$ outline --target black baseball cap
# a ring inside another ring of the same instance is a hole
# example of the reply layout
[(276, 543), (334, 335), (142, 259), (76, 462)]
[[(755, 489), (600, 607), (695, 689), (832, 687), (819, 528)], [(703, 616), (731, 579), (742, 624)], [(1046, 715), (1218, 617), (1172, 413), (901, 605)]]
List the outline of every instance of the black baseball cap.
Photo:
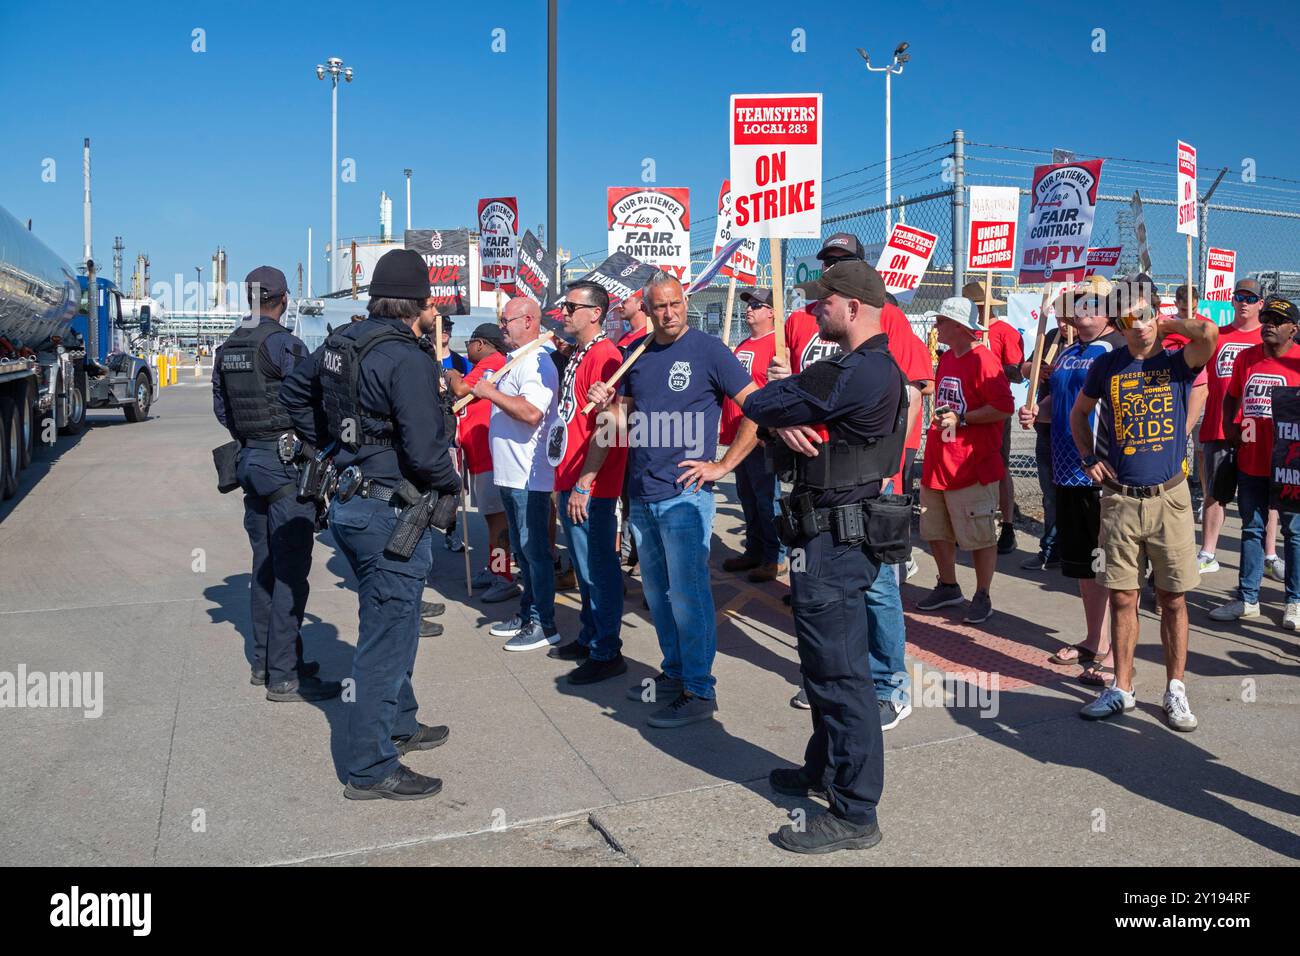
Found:
[(758, 287), (752, 290), (743, 291), (740, 295), (741, 301), (752, 303), (756, 306), (771, 306), (773, 301), (772, 292), (770, 289)]
[(470, 337), (471, 341), (475, 339), (487, 342), (504, 351), (504, 339), (499, 325), (492, 323), (483, 323), (476, 327)]
[(833, 263), (825, 268), (818, 279), (796, 285), (808, 301), (821, 300), (834, 292), (878, 308), (883, 307), (886, 292), (883, 280), (876, 270), (860, 259)]
[(1261, 311), (1261, 316), (1270, 314), (1283, 319), (1287, 323), (1300, 324), (1300, 307), (1288, 299), (1281, 296), (1273, 295), (1265, 299)]
[(832, 235), (826, 240), (822, 248), (817, 254), (816, 259), (824, 261), (829, 253), (847, 254), (857, 259), (864, 259), (865, 252), (861, 243), (856, 236), (846, 232), (840, 232)]
[(270, 266), (260, 266), (250, 271), (244, 282), (251, 288), (255, 286), (259, 289), (260, 300), (265, 301), (277, 298), (285, 294), (288, 290), (287, 280), (283, 272), (277, 268)]

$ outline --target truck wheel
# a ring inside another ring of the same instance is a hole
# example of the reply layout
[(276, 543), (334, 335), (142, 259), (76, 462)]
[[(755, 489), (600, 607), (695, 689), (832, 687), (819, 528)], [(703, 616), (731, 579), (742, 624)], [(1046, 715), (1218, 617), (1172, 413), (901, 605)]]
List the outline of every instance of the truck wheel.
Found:
[(26, 468), (31, 462), (34, 456), (37, 424), (33, 394), (31, 389), (24, 389), (18, 401), (18, 409), (20, 429), (20, 449), (21, 467)]
[(14, 496), (18, 489), (18, 474), (21, 466), (19, 453), (20, 435), (15, 404), (11, 399), (0, 400), (0, 499), (7, 500)]
[(134, 423), (147, 420), (152, 394), (152, 389), (148, 373), (141, 372), (137, 376), (134, 383), (133, 399), (131, 403), (123, 406), (125, 417), (128, 422)]
[[(61, 433), (68, 435), (78, 434), (84, 426), (86, 412), (84, 386), (84, 377), (78, 373), (74, 375), (74, 386), (67, 391), (65, 406), (65, 420), (63, 425), (60, 429)], [(64, 391), (61, 386), (60, 392)]]

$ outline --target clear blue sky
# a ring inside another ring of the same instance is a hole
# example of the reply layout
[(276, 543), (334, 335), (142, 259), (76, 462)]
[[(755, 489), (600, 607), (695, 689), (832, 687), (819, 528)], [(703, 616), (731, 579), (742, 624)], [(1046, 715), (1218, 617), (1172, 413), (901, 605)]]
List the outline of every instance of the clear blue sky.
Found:
[[(0, 202), (70, 262), (81, 256), (81, 138), (93, 137), (95, 257), (108, 268), (114, 235), (125, 237), (128, 282), (137, 251), (149, 251), (154, 281), (204, 266), (219, 243), (228, 249), (232, 279), (265, 261), (291, 275), (305, 257), (307, 227), (314, 228), (319, 278), (329, 226), (329, 93), (313, 66), (336, 54), (356, 69), (357, 81), (340, 89), (340, 156), (356, 159), (358, 182), (340, 185), (340, 236), (377, 233), (379, 192), (392, 195), (398, 235), (405, 223), (403, 167), (413, 167), (416, 227), (471, 225), (478, 196), (518, 195), (525, 226), (545, 221), (545, 0), (502, 0), (496, 3), (140, 3), (125, 4), (5, 3), (1, 7)], [(1299, 56), (1292, 3), (1029, 3), (709, 3), (561, 0), (559, 243), (579, 253), (603, 247), (605, 187), (639, 183), (643, 157), (655, 159), (658, 184), (691, 187), (695, 218), (710, 214), (727, 167), (726, 101), (732, 92), (817, 91), (825, 93), (825, 176), (862, 167), (883, 155), (883, 80), (865, 72), (854, 48), (861, 45), (883, 62), (899, 40), (909, 40), (914, 59), (894, 88), (894, 155), (944, 140), (959, 126), (975, 140), (1172, 162), (1178, 136), (1197, 145), (1206, 168), (1255, 159), (1260, 174), (1300, 179), (1294, 79)], [(791, 30), (806, 30), (807, 53), (791, 52)], [(42, 160), (57, 160), (57, 181), (41, 182)], [(495, 27), (506, 29), (506, 53), (490, 51)], [(1106, 29), (1106, 53), (1092, 53), (1093, 29)], [(195, 27), (206, 30), (206, 53), (191, 51)], [(86, 63), (84, 37), (96, 38), (93, 62)]]

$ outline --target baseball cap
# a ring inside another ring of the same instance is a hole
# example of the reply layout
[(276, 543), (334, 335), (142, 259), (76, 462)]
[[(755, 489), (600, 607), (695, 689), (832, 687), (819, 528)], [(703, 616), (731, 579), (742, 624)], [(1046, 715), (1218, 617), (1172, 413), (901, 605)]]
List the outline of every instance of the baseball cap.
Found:
[(283, 272), (277, 268), (270, 266), (259, 266), (251, 271), (246, 277), (245, 282), (250, 288), (256, 286), (260, 292), (261, 301), (277, 298), (288, 291), (288, 286), (286, 278)]
[(1265, 299), (1260, 315), (1272, 315), (1282, 318), (1285, 322), (1300, 324), (1300, 307), (1291, 301), (1281, 296), (1271, 295)]
[(772, 290), (765, 288), (754, 288), (756, 289), (743, 291), (740, 296), (741, 300), (747, 302), (752, 303), (756, 306), (772, 306)]
[(924, 317), (933, 321), (940, 319), (948, 319), (955, 322), (972, 331), (984, 331), (974, 303), (968, 298), (961, 296), (952, 296), (943, 300), (939, 310), (924, 312)]
[(858, 259), (863, 259), (865, 254), (861, 243), (856, 236), (846, 232), (840, 232), (832, 235), (826, 240), (822, 248), (817, 254), (816, 259), (824, 261), (828, 253), (846, 253)]
[(504, 338), (498, 325), (494, 323), (482, 323), (475, 328), (469, 338), (487, 342), (495, 346), (500, 349), (504, 349)]
[(1244, 291), (1254, 294), (1263, 298), (1264, 293), (1261, 285), (1257, 280), (1249, 278), (1244, 278), (1237, 281), (1233, 290), (1234, 294), (1239, 291)]
[(877, 270), (860, 260), (849, 260), (834, 263), (825, 268), (818, 279), (796, 285), (808, 301), (824, 299), (834, 292), (878, 308), (883, 306), (885, 299), (885, 285)]

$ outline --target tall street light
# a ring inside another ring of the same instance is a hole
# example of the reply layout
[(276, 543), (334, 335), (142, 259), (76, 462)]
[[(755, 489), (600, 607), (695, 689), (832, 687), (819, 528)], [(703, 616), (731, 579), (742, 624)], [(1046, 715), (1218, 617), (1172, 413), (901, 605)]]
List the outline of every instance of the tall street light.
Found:
[(861, 55), (869, 72), (883, 72), (885, 76), (885, 186), (886, 199), (885, 208), (886, 221), (885, 225), (886, 239), (892, 226), (892, 216), (891, 205), (893, 200), (892, 193), (891, 160), (891, 75), (903, 73), (903, 65), (911, 59), (907, 52), (909, 45), (906, 41), (896, 47), (891, 64), (883, 67), (872, 67), (868, 53), (863, 48), (857, 48), (857, 52)]
[(338, 258), (337, 241), (337, 186), (338, 168), (337, 145), (337, 93), (340, 75), (349, 83), (353, 80), (353, 71), (351, 67), (345, 67), (341, 58), (334, 57), (328, 59), (326, 65), (316, 65), (316, 74), (319, 80), (323, 80), (327, 74), (330, 76), (332, 89), (332, 137), (331, 170), (331, 207), (330, 284), (329, 293), (338, 290), (336, 263)]

